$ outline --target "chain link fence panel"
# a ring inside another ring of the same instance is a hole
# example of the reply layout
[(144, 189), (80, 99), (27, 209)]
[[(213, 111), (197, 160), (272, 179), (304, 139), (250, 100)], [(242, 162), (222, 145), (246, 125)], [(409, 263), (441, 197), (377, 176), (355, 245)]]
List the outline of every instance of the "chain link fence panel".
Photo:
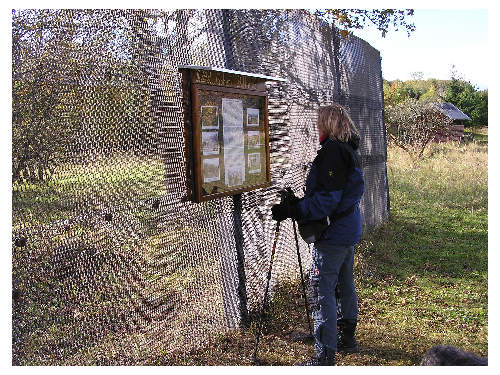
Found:
[[(380, 53), (358, 37), (341, 38), (337, 31), (304, 11), (252, 10), (15, 10), (12, 14), (12, 146), (13, 195), (12, 230), (12, 353), (14, 365), (154, 364), (156, 359), (204, 345), (210, 336), (247, 323), (249, 311), (256, 311), (261, 304), (276, 222), (271, 219), (270, 207), (278, 201), (278, 191), (289, 186), (300, 196), (311, 163), (319, 146), (315, 119), (318, 106), (338, 102), (346, 106), (362, 136), (360, 152), (367, 189), (361, 203), (365, 231), (387, 219), (389, 209)], [(286, 78), (287, 82), (268, 83), (272, 187), (197, 204), (186, 200), (186, 169), (181, 79), (178, 69), (182, 65), (210, 66)], [(299, 276), (292, 225), (286, 220), (281, 226), (270, 290), (282, 279)], [(300, 248), (306, 267), (312, 262), (307, 245), (301, 241)]]

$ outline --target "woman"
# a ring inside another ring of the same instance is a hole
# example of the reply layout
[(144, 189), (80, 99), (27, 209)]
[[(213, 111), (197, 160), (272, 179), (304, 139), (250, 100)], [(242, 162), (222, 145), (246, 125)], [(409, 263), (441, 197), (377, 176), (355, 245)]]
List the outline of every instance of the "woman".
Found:
[[(272, 207), (273, 219), (280, 221), (290, 217), (300, 222), (318, 220), (330, 217), (331, 223), (314, 243), (311, 277), (316, 357), (302, 365), (335, 365), (335, 353), (339, 351), (358, 352), (358, 345), (354, 337), (358, 314), (356, 293), (353, 280), (354, 246), (360, 239), (362, 231), (359, 203), (364, 191), (364, 180), (358, 157), (355, 152), (359, 145), (359, 134), (345, 109), (337, 104), (319, 107), (318, 112), (318, 125), (321, 147), (313, 163), (306, 181), (306, 189), (304, 198), (300, 199), (292, 195), (279, 204)], [(337, 303), (336, 288), (339, 301), (339, 308), (342, 318), (337, 322)], [(339, 339), (337, 332), (337, 323), (342, 332)]]

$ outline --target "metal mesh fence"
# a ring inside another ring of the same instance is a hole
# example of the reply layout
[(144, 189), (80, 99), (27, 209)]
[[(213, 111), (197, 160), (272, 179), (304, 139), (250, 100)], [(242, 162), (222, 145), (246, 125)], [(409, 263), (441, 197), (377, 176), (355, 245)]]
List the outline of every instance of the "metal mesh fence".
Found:
[[(336, 101), (346, 106), (362, 135), (360, 152), (367, 188), (361, 204), (364, 228), (372, 227), (388, 217), (388, 197), (382, 84), (379, 52), (355, 36), (344, 39), (314, 17), (300, 11), (220, 10), (133, 11), (129, 10), (25, 10), (13, 12), (13, 122), (12, 126), (13, 214), (12, 280), (13, 286), (12, 341), (13, 364), (30, 365), (69, 364), (135, 364), (154, 363), (156, 357), (202, 345), (213, 332), (221, 332), (241, 324), (261, 303), (275, 225), (270, 216), (270, 206), (278, 201), (277, 191), (289, 186), (300, 196), (308, 170), (317, 150), (316, 107)], [(288, 82), (268, 83), (272, 187), (198, 204), (187, 201), (181, 83), (177, 67), (181, 65), (211, 66), (286, 78)], [(292, 223), (282, 223), (270, 289), (281, 279), (298, 275)], [(305, 263), (310, 265), (310, 254), (305, 243), (300, 244)]]

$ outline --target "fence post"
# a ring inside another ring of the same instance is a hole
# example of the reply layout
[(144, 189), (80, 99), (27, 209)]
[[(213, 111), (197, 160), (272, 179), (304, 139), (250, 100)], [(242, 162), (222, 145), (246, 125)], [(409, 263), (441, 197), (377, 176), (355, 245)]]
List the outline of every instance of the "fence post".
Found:
[[(244, 258), (244, 241), (242, 227), (242, 194), (237, 194), (232, 196), (233, 206), (232, 217), (234, 241), (236, 249), (236, 265), (230, 254), (223, 253), (223, 261), (223, 282), (230, 287), (223, 288), (224, 294), (223, 296), (225, 309), (226, 319), (231, 325), (247, 326), (248, 322), (248, 316), (245, 269)], [(231, 30), (230, 26), (231, 20), (231, 10), (222, 9), (223, 36), (223, 40), (225, 56), (225, 68), (235, 70), (235, 62), (233, 54), (233, 46), (231, 38)], [(234, 274), (234, 269), (224, 269), (224, 268), (232, 268), (236, 266), (237, 286), (231, 278)], [(226, 315), (232, 311), (237, 311), (238, 315), (236, 323), (233, 317)], [(237, 301), (237, 306), (231, 306)]]
[[(387, 132), (385, 122), (385, 103), (383, 87), (383, 79), (381, 65), (380, 67), (380, 75), (381, 89), (382, 111), (383, 134), (384, 143), (385, 145), (384, 149), (385, 153), (385, 172), (386, 180), (385, 178), (386, 184), (387, 214), (387, 218), (389, 218), (390, 212), (390, 203), (389, 186), (387, 170)], [(380, 57), (380, 65), (381, 63), (382, 57)]]
[(339, 58), (340, 50), (340, 41), (338, 35), (338, 31), (333, 24), (331, 28), (331, 33), (333, 48), (333, 65), (334, 72), (333, 70), (334, 90), (334, 99), (340, 104), (344, 105), (344, 97), (342, 96), (341, 83), (340, 62)]
[(242, 227), (242, 194), (232, 195), (233, 205), (233, 222), (234, 236), (236, 248), (237, 265), (238, 285), (237, 290), (239, 303), (240, 325), (246, 327), (248, 323), (248, 311), (247, 304), (246, 283), (246, 279), (244, 259), (244, 243)]

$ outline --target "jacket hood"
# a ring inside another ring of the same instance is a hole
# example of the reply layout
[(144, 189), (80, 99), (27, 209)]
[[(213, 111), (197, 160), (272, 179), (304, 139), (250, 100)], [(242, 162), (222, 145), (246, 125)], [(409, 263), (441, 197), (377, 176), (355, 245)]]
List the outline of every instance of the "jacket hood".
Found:
[(348, 144), (355, 150), (357, 150), (359, 147), (360, 137), (354, 134), (353, 134), (348, 141)]
[[(350, 139), (346, 142), (355, 150), (359, 149), (360, 137), (354, 134), (349, 138)], [(331, 140), (331, 138), (327, 137), (325, 137), (320, 140), (320, 144), (323, 145), (329, 140)], [(336, 138), (334, 139), (338, 141)]]

